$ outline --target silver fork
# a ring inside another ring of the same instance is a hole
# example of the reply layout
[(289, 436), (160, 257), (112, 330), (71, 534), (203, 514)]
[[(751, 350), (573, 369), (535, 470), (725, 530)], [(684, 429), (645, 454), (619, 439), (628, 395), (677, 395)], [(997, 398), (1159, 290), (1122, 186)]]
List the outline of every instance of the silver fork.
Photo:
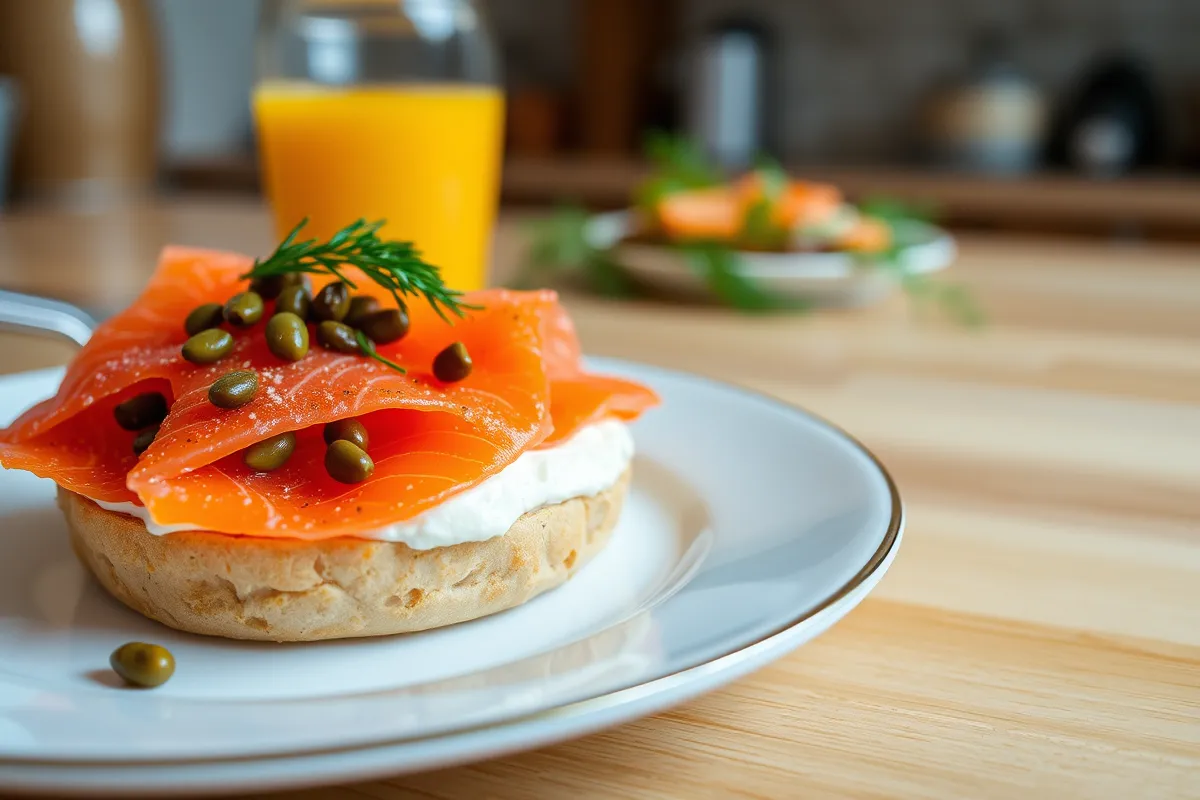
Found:
[(55, 336), (63, 338), (82, 346), (89, 340), (97, 324), (93, 318), (80, 308), (62, 301), (0, 289), (0, 330), (15, 332)]

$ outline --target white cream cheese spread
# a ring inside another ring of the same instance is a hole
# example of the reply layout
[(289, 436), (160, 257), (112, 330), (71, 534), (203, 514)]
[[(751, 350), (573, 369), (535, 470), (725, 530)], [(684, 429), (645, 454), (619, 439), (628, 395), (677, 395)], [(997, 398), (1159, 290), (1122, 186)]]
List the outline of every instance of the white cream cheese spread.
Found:
[[(614, 485), (630, 464), (634, 453), (634, 443), (627, 426), (617, 420), (607, 420), (583, 428), (568, 440), (552, 448), (527, 451), (501, 472), (412, 519), (352, 534), (363, 539), (404, 543), (415, 549), (428, 549), (468, 542), (486, 540), (505, 533), (524, 513), (574, 498), (594, 495)], [(151, 520), (145, 508), (129, 503), (110, 503), (95, 500), (101, 508), (135, 517), (143, 521), (151, 534), (160, 535), (198, 529), (190, 525), (160, 525)]]

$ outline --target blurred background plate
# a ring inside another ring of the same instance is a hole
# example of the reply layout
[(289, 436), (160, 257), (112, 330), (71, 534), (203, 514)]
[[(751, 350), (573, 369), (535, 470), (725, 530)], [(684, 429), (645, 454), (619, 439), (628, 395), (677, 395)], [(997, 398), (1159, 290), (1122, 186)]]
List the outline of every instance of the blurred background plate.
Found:
[[(957, 249), (953, 238), (941, 228), (915, 220), (906, 220), (895, 223), (894, 231), (901, 248), (895, 266), (870, 265), (847, 253), (829, 252), (768, 253), (760, 252), (742, 252), (738, 254), (737, 269), (742, 276), (753, 280), (764, 289), (778, 296), (823, 306), (861, 306), (880, 301), (897, 288), (902, 275), (922, 275), (941, 271), (953, 262)], [(622, 241), (634, 231), (635, 217), (631, 211), (619, 211), (593, 216), (585, 233), (591, 246), (601, 249), (615, 246), (616, 259), (622, 268), (636, 279), (660, 290), (691, 297), (708, 295), (705, 278), (690, 267), (684, 255), (671, 247)]]

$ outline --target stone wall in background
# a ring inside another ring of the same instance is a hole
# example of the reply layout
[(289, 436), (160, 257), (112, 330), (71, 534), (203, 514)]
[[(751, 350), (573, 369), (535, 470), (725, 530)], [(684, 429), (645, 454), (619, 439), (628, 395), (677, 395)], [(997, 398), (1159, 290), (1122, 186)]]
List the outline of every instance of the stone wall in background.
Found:
[(998, 30), (1010, 39), (1015, 62), (1045, 93), (1052, 107), (1068, 95), (1096, 57), (1117, 49), (1134, 54), (1150, 72), (1165, 104), (1174, 152), (1200, 131), (1200, 0), (835, 0), (684, 0), (684, 41), (724, 15), (747, 15), (767, 21), (780, 46), (779, 105), (783, 145), (788, 158), (810, 161), (880, 161), (903, 157), (908, 151), (915, 114), (931, 89), (941, 80), (953, 79), (969, 69), (977, 34)]
[[(656, 75), (683, 89), (689, 77), (684, 54), (704, 27), (733, 14), (758, 20), (772, 32), (778, 51), (778, 87), (772, 103), (783, 157), (802, 162), (873, 162), (898, 160), (912, 153), (913, 123), (924, 99), (939, 82), (961, 76), (970, 66), (977, 35), (996, 30), (1010, 38), (1015, 64), (1041, 88), (1052, 108), (1067, 95), (1096, 57), (1117, 49), (1137, 55), (1152, 76), (1166, 108), (1170, 152), (1200, 147), (1200, 0), (674, 0), (680, 10), (680, 28)], [(211, 155), (229, 147), (246, 148), (249, 142), (248, 91), (252, 73), (251, 39), (257, 4), (252, 0), (206, 0), (201, 11), (193, 0), (156, 0), (166, 42), (169, 97), (165, 137), (168, 157)], [(537, 84), (568, 92), (576, 77), (578, 0), (490, 0), (487, 4), (507, 62), (506, 75), (514, 85)]]

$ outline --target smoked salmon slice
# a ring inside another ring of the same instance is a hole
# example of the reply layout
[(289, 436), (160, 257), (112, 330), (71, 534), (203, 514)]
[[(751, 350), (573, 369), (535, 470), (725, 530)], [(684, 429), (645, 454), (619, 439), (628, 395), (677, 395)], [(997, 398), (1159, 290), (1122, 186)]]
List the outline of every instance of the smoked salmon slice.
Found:
[[(839, 189), (834, 185), (805, 181), (788, 180), (778, 197), (773, 200), (771, 218), (774, 224), (786, 230), (807, 225), (818, 225), (828, 220), (837, 213), (843, 202), (843, 197)], [(736, 185), (736, 191), (744, 206), (748, 207), (761, 199), (764, 192), (764, 177), (756, 171), (744, 177)]]
[(635, 420), (642, 413), (658, 404), (658, 397), (652, 390), (636, 382), (614, 377), (591, 374), (584, 371), (582, 363), (582, 350), (573, 322), (565, 309), (558, 305), (549, 315), (547, 364), (551, 380), (551, 413), (554, 429), (539, 447), (546, 448), (560, 444), (582, 427), (609, 417), (625, 420)]
[[(79, 494), (105, 502), (141, 502), (157, 522), (234, 534), (322, 539), (407, 520), (496, 474), (530, 448), (564, 440), (585, 424), (610, 416), (629, 420), (658, 401), (651, 391), (631, 382), (585, 373), (574, 328), (553, 292), (485, 291), (464, 298), (479, 309), (451, 326), (421, 302), (410, 303), (411, 335), (378, 351), (409, 369), (404, 375), (370, 359), (315, 348), (298, 363), (281, 362), (268, 352), (259, 327), (238, 334), (234, 352), (216, 365), (200, 367), (181, 360), (184, 316), (202, 302), (221, 302), (244, 288), (251, 259), (234, 254), (168, 247), (146, 291), (129, 309), (105, 323), (72, 363), (56, 396), (33, 407), (0, 435), (0, 466), (29, 470)], [(357, 417), (369, 430), (376, 473), (369, 481), (350, 486), (334, 482), (323, 470), (322, 425), (346, 417)], [(132, 434), (114, 424), (111, 410), (118, 402), (145, 391), (162, 391), (172, 406), (153, 444), (139, 459), (132, 454)], [(207, 387), (231, 369), (254, 369), (261, 387), (252, 402), (235, 410), (220, 410), (207, 401)], [(273, 473), (255, 473), (242, 463), (240, 453), (249, 445), (289, 430), (297, 433), (297, 449), (286, 465)], [(452, 341), (463, 341), (476, 364), (470, 380), (444, 386), (430, 372), (434, 356)], [(364, 281), (359, 288), (377, 294), (381, 291)]]
[[(679, 240), (702, 240), (735, 241), (742, 232), (750, 209), (764, 198), (764, 177), (758, 173), (750, 173), (732, 185), (685, 191), (668, 195), (660, 202), (657, 212), (659, 223), (666, 235)], [(782, 187), (778, 197), (771, 199), (770, 220), (773, 225), (785, 230), (826, 222), (838, 212), (843, 202), (842, 194), (834, 185), (790, 180)]]
[(670, 194), (663, 199), (657, 209), (658, 220), (663, 230), (670, 238), (691, 240), (731, 240), (737, 237), (743, 224), (745, 206), (737, 193), (726, 187), (714, 187)]
[[(127, 486), (128, 473), (138, 463), (132, 448), (135, 433), (123, 430), (113, 423), (113, 410), (116, 405), (142, 391), (140, 387), (119, 392), (97, 402), (45, 432), (19, 442), (13, 441), (13, 428), (0, 432), (0, 464), (7, 468), (24, 470), (51, 479), (64, 488), (97, 500), (114, 503), (137, 502), (137, 497)], [(54, 397), (25, 412), (26, 419), (45, 415), (53, 411)]]

